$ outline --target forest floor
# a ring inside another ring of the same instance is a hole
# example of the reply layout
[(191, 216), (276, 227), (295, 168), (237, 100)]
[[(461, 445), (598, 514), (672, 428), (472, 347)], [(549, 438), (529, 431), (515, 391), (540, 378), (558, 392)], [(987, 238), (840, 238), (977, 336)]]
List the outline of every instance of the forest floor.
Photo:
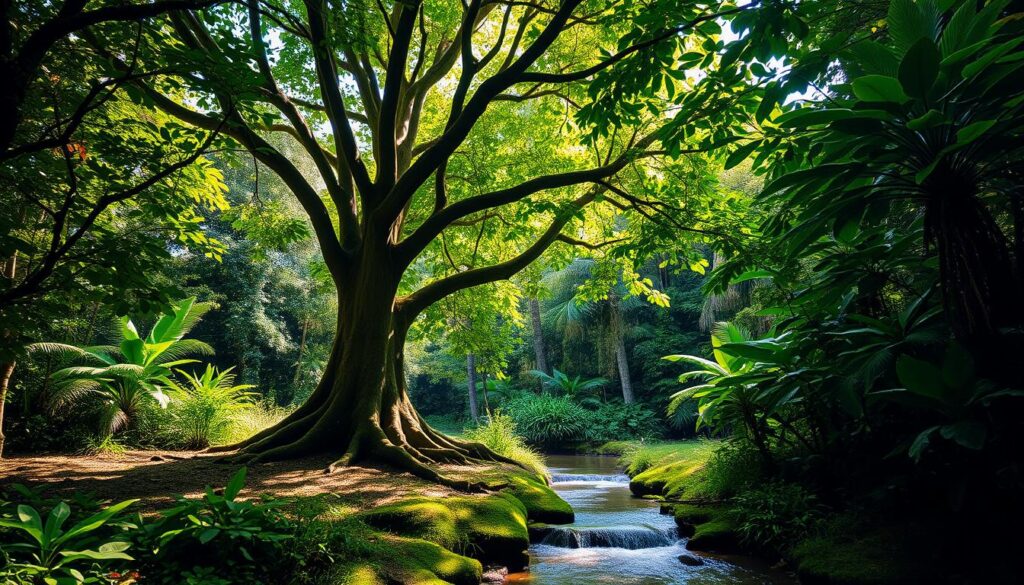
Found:
[[(100, 499), (117, 501), (139, 497), (143, 509), (159, 509), (171, 504), (175, 495), (200, 497), (207, 486), (222, 488), (240, 466), (216, 462), (218, 456), (188, 451), (133, 450), (118, 454), (17, 456), (0, 460), (0, 487), (17, 483), (33, 486), (45, 485), (49, 495), (64, 496), (90, 492)], [(249, 468), (243, 498), (269, 493), (278, 497), (312, 496), (325, 493), (336, 494), (354, 509), (365, 509), (413, 496), (446, 497), (458, 493), (450, 489), (388, 468), (352, 466), (328, 474), (323, 471), (334, 460), (326, 456), (254, 465)], [(499, 466), (440, 466), (441, 472), (456, 479), (475, 479), (500, 474)]]

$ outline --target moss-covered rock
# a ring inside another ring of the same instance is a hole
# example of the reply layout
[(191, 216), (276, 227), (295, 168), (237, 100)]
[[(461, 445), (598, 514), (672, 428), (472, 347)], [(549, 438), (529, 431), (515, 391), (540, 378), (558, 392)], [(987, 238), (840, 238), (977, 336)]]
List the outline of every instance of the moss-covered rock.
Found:
[(566, 524), (574, 521), (574, 513), (571, 506), (541, 480), (532, 476), (522, 475), (513, 475), (504, 491), (519, 500), (525, 506), (528, 519), (533, 522), (553, 524)]
[(439, 545), (449, 550), (468, 555), (480, 560), (504, 565), (514, 569), (522, 568), (526, 563), (524, 552), (529, 544), (526, 507), (516, 498), (508, 494), (501, 493), (478, 497), (451, 497), (442, 499), (415, 498), (363, 512), (359, 517), (368, 524), (403, 536), (417, 538)]
[(384, 585), (395, 583), (406, 585), (479, 585), (482, 577), (482, 567), (479, 561), (454, 553), (434, 543), (425, 540), (385, 535), (378, 540), (378, 544), (367, 558), (338, 565), (328, 582), (344, 585)]
[(724, 553), (734, 553), (741, 552), (741, 547), (735, 524), (727, 515), (721, 515), (707, 522), (697, 524), (693, 535), (688, 539), (686, 547), (690, 550)]
[(688, 486), (697, 479), (697, 474), (704, 466), (703, 462), (683, 461), (679, 461), (654, 467), (642, 472), (632, 478), (630, 482), (630, 489), (633, 494), (638, 496), (659, 495), (669, 499), (676, 499), (682, 497)]

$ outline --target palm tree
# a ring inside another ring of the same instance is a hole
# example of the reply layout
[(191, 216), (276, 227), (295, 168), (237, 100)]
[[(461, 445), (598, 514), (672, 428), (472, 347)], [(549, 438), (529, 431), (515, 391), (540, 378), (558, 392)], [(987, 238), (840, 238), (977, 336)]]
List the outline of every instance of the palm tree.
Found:
[(99, 430), (107, 437), (132, 425), (146, 401), (154, 401), (162, 407), (166, 406), (169, 397), (162, 390), (171, 385), (170, 376), (174, 367), (197, 362), (185, 357), (192, 355), (213, 355), (213, 348), (203, 341), (183, 338), (212, 306), (207, 303), (196, 303), (194, 297), (171, 306), (174, 313), (161, 315), (146, 337), (141, 337), (132, 321), (127, 317), (119, 318), (121, 341), (119, 345), (82, 347), (61, 343), (39, 343), (29, 346), (30, 351), (67, 356), (82, 364), (65, 368), (53, 373), (51, 377), (56, 383), (50, 406), (56, 408), (77, 402), (88, 396), (100, 396), (103, 407)]
[(623, 315), (624, 311), (642, 306), (643, 302), (639, 297), (629, 294), (621, 279), (609, 289), (606, 299), (599, 301), (582, 299), (579, 293), (580, 286), (591, 277), (594, 267), (594, 261), (589, 259), (577, 259), (564, 269), (550, 274), (545, 279), (545, 283), (552, 293), (551, 305), (545, 314), (549, 321), (566, 332), (579, 333), (585, 320), (593, 319), (611, 335), (616, 365), (624, 402), (628, 404), (635, 401), (625, 339), (627, 326)]

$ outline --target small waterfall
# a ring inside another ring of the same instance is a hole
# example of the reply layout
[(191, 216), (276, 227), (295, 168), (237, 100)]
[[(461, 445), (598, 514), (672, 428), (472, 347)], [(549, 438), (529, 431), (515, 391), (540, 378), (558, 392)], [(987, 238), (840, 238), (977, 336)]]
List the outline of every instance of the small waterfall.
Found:
[(631, 550), (675, 545), (679, 537), (675, 528), (660, 529), (648, 526), (622, 526), (624, 527), (597, 528), (550, 527), (539, 544), (563, 548), (622, 548)]
[(571, 474), (555, 473), (551, 475), (551, 483), (587, 482), (629, 483), (630, 480), (628, 476), (624, 474), (613, 475), (603, 474)]

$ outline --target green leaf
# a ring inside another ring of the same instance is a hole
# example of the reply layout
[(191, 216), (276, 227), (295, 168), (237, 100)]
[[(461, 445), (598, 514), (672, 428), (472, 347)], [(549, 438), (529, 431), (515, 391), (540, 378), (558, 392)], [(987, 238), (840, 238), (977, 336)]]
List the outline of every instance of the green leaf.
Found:
[(913, 45), (922, 38), (932, 38), (937, 28), (937, 15), (934, 10), (923, 9), (915, 0), (891, 0), (886, 20), (889, 33), (897, 47), (907, 49)]
[(727, 158), (724, 166), (725, 170), (735, 167), (748, 157), (762, 142), (762, 140), (755, 140), (739, 147), (731, 154)]
[(225, 488), (224, 493), (224, 499), (233, 500), (239, 493), (244, 485), (247, 472), (247, 468), (242, 466), (231, 479)]
[(963, 128), (957, 132), (957, 137), (956, 144), (960, 146), (969, 144), (981, 137), (996, 124), (996, 120), (983, 120), (971, 124)]
[(910, 457), (917, 461), (929, 444), (931, 435), (941, 427), (938, 426), (933, 426), (918, 434), (918, 435), (910, 446), (908, 453)]
[(901, 62), (898, 73), (899, 80), (905, 93), (910, 96), (920, 99), (924, 99), (934, 84), (939, 72), (940, 53), (932, 40), (928, 38), (922, 38), (911, 47)]
[(907, 122), (907, 128), (914, 131), (918, 131), (935, 127), (941, 125), (947, 121), (943, 114), (934, 109), (930, 109), (929, 111), (922, 115)]
[(966, 448), (974, 450), (980, 450), (984, 445), (987, 434), (986, 426), (981, 422), (973, 419), (961, 421), (941, 427), (940, 433), (944, 438), (952, 440)]
[(881, 75), (868, 75), (854, 80), (852, 84), (853, 91), (858, 99), (868, 102), (885, 102), (902, 104), (909, 100), (899, 80), (895, 78)]
[(834, 108), (822, 109), (814, 107), (807, 107), (789, 112), (777, 118), (776, 123), (782, 128), (801, 127), (830, 123), (835, 121), (865, 119), (886, 120), (891, 118), (891, 114), (882, 110), (855, 110), (843, 108)]
[(897, 375), (901, 383), (912, 393), (941, 401), (945, 394), (945, 386), (943, 382), (942, 372), (934, 364), (906, 355), (901, 355), (896, 364)]

